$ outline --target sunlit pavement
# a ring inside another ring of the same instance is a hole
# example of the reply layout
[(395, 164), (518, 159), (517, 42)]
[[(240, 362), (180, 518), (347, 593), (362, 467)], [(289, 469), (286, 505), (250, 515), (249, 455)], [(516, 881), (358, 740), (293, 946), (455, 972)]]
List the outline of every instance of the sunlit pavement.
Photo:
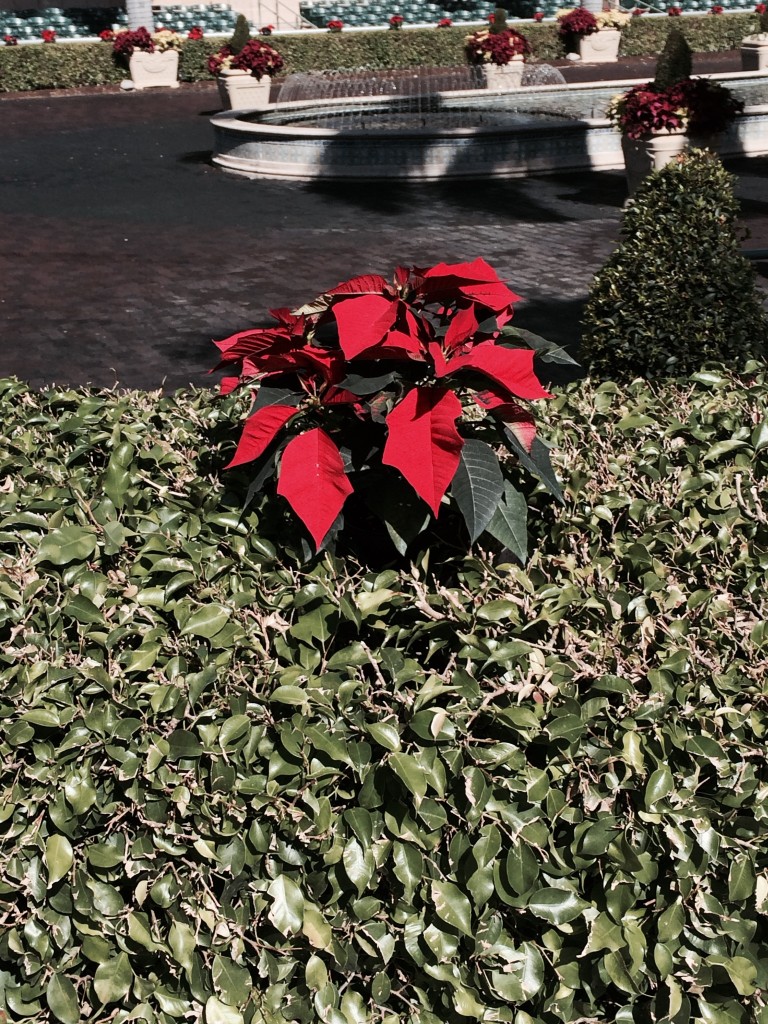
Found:
[[(373, 270), (388, 275), (396, 264), (487, 259), (525, 300), (518, 308), (517, 324), (570, 344), (577, 344), (580, 312), (591, 278), (616, 245), (626, 191), (622, 172), (565, 174), (487, 183), (325, 185), (250, 181), (226, 176), (209, 163), (212, 134), (207, 117), (219, 108), (215, 86), (209, 84), (123, 95), (114, 89), (0, 98), (0, 376), (15, 375), (37, 386), (50, 383), (150, 388), (212, 384), (206, 372), (217, 354), (210, 341), (266, 320), (269, 307), (297, 304), (354, 274)], [(738, 175), (749, 248), (768, 249), (768, 157), (728, 164)], [(654, 63), (635, 59), (611, 71), (617, 77), (649, 77)], [(567, 69), (568, 78), (606, 77), (600, 66)], [(768, 262), (755, 264), (765, 285)], [(712, 55), (711, 62), (722, 67), (725, 55)]]

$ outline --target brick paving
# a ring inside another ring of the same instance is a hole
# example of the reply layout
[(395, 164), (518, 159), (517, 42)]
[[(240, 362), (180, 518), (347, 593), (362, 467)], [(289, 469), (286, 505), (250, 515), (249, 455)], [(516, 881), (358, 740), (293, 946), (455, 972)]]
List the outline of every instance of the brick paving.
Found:
[[(47, 384), (158, 388), (211, 383), (205, 372), (216, 356), (211, 339), (263, 322), (269, 307), (298, 303), (358, 272), (377, 271), (388, 274), (398, 261), (422, 264), (486, 257), (526, 300), (519, 308), (517, 323), (569, 344), (577, 343), (579, 315), (591, 278), (616, 245), (625, 190), (622, 172), (582, 173), (483, 183), (333, 185), (251, 181), (226, 176), (209, 163), (212, 134), (207, 118), (218, 108), (216, 88), (207, 83), (178, 89), (124, 94), (111, 88), (5, 97), (0, 105), (0, 376), (17, 376), (38, 387)], [(735, 162), (745, 223), (753, 235), (747, 246), (768, 248), (768, 159)], [(638, 58), (611, 70), (611, 76), (641, 77), (651, 72)], [(596, 77), (598, 68), (567, 68), (569, 79)], [(757, 264), (764, 283), (768, 264)]]

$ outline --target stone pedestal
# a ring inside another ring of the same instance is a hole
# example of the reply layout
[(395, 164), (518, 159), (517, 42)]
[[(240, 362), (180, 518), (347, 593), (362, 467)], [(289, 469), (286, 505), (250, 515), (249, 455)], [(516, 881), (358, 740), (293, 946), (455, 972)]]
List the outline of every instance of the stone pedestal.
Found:
[(165, 51), (155, 51), (151, 53), (135, 50), (129, 59), (129, 71), (134, 88), (138, 90), (155, 87), (178, 87), (178, 74), (179, 54), (177, 50), (170, 49)]

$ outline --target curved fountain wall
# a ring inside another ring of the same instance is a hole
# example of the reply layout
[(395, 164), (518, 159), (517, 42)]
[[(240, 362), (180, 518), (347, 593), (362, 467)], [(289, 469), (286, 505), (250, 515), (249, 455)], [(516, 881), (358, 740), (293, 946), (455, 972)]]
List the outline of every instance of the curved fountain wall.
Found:
[[(602, 114), (611, 97), (634, 82), (616, 82), (602, 85), (534, 86), (507, 92), (462, 88), (431, 93), (428, 97), (395, 92), (385, 95), (320, 97), (287, 102), (267, 112), (228, 111), (214, 116), (214, 163), (227, 171), (248, 177), (302, 180), (440, 180), (522, 176), (574, 169), (608, 170), (624, 167), (620, 139)], [(756, 155), (768, 153), (768, 79), (758, 71), (714, 77), (725, 80), (747, 101), (747, 110), (722, 141), (722, 155)]]

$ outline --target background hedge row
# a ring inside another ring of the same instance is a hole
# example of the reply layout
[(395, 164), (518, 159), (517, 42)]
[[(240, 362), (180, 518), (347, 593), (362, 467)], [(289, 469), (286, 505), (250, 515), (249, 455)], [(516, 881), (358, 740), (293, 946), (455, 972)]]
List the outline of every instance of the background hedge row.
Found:
[[(284, 57), (287, 73), (324, 69), (359, 67), (386, 67), (449, 66), (464, 63), (463, 42), (467, 32), (466, 26), (448, 29), (409, 29), (397, 32), (387, 30), (362, 33), (294, 34), (279, 37), (273, 41)], [(52, 45), (0, 47), (0, 91), (6, 92), (116, 84), (126, 77), (126, 70), (113, 59), (110, 46), (103, 43), (58, 43)], [(695, 52), (727, 51), (737, 46), (743, 37), (756, 29), (755, 15), (733, 13), (716, 16), (693, 16), (677, 19), (674, 26), (682, 28)], [(634, 18), (622, 35), (622, 55), (658, 54), (671, 27), (669, 18)], [(185, 43), (180, 62), (181, 81), (192, 82), (209, 79), (206, 63), (209, 54), (216, 51), (224, 40), (207, 40)], [(564, 56), (563, 45), (553, 25), (522, 22), (516, 26), (529, 38), (538, 59), (548, 61)]]

